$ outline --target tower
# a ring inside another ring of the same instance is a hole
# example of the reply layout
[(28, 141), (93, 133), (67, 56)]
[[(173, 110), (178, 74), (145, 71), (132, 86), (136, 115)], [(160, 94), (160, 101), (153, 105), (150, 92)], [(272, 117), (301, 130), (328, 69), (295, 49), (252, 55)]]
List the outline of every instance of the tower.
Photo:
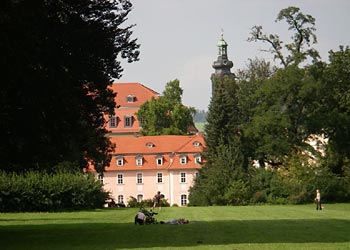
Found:
[(228, 59), (227, 51), (227, 47), (228, 45), (224, 39), (223, 36), (223, 32), (221, 35), (221, 38), (217, 44), (218, 50), (218, 56), (216, 61), (214, 61), (212, 66), (215, 70), (215, 72), (212, 77), (215, 76), (222, 76), (226, 75), (231, 77), (235, 77), (233, 73), (232, 74), (230, 69), (233, 67), (233, 62)]

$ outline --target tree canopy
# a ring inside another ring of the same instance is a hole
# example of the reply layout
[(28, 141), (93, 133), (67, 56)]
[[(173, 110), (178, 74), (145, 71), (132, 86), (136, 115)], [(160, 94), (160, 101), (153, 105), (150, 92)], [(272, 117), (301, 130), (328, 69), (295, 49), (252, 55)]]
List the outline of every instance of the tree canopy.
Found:
[(0, 129), (1, 133), (0, 152), (0, 169), (21, 171), (27, 169), (48, 169), (60, 162), (66, 161), (77, 162), (83, 168), (90, 161), (100, 172), (109, 162), (113, 146), (105, 136), (107, 132), (104, 128), (103, 114), (113, 114), (115, 105), (113, 93), (108, 87), (114, 79), (121, 76), (122, 68), (119, 60), (126, 59), (129, 63), (138, 60), (139, 51), (136, 39), (132, 39), (132, 26), (122, 26), (132, 8), (130, 1), (108, 0), (53, 1), (3, 0), (0, 6), (0, 49), (1, 53), (0, 66), (2, 70), (2, 87), (0, 91)]
[(264, 202), (279, 203), (300, 203), (312, 201), (315, 188), (322, 188), (324, 199), (335, 201), (349, 200), (350, 194), (350, 155), (349, 146), (350, 100), (349, 96), (350, 82), (350, 51), (348, 47), (341, 46), (339, 51), (329, 51), (329, 63), (320, 61), (318, 53), (312, 46), (317, 40), (315, 32), (315, 20), (311, 15), (303, 14), (298, 7), (288, 7), (279, 12), (276, 21), (285, 21), (292, 32), (290, 43), (285, 43), (275, 34), (264, 34), (261, 26), (253, 26), (249, 41), (261, 41), (270, 45), (268, 51), (281, 63), (281, 67), (273, 67), (271, 63), (261, 59), (250, 59), (246, 68), (237, 72), (237, 79), (213, 78), (214, 91), (209, 107), (206, 131), (206, 163), (195, 180), (195, 185), (191, 188), (190, 203), (194, 205), (240, 204)]
[(162, 95), (157, 99), (153, 98), (142, 105), (137, 113), (138, 119), (142, 121), (142, 129), (141, 133), (144, 135), (159, 135), (163, 134), (176, 135), (183, 135), (189, 133), (189, 129), (193, 124), (193, 116), (196, 109), (187, 107), (182, 104), (182, 95), (183, 91), (180, 85), (180, 81), (176, 79), (167, 83)]

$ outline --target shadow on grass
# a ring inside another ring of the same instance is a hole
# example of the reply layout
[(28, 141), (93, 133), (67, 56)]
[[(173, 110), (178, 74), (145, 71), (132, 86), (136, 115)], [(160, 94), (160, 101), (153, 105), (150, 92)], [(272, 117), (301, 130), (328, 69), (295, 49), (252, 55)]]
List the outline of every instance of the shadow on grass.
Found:
[(228, 221), (196, 222), (186, 225), (154, 225), (140, 226), (132, 224), (112, 223), (99, 223), (31, 225), (20, 225), (0, 226), (0, 235), (1, 249), (48, 249), (52, 250), (59, 249), (108, 249), (160, 247), (187, 247), (201, 245), (218, 245), (246, 243), (307, 243), (318, 242), (323, 243), (340, 242), (350, 242), (350, 220), (323, 219), (317, 220), (311, 219), (309, 220), (246, 220), (242, 221), (236, 220)]

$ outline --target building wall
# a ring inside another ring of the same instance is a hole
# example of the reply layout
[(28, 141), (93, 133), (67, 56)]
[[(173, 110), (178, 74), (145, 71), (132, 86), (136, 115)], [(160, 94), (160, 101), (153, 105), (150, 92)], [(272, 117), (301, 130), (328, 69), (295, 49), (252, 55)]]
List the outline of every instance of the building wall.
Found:
[[(157, 170), (135, 171), (137, 170), (129, 171), (108, 171), (104, 173), (103, 181), (105, 190), (111, 192), (113, 198), (118, 202), (118, 196), (122, 194), (125, 205), (131, 195), (137, 199), (138, 195), (142, 195), (143, 199), (152, 199), (157, 192), (160, 191), (171, 205), (177, 204), (178, 205), (186, 205), (188, 202), (189, 189), (193, 184), (194, 179), (198, 170), (196, 169), (184, 169), (180, 170)], [(157, 180), (157, 173), (163, 173), (163, 182), (158, 184)], [(118, 174), (123, 174), (123, 184), (117, 184), (117, 178)], [(137, 173), (142, 173), (143, 181), (141, 184), (137, 183)], [(181, 173), (185, 173), (186, 179), (185, 183), (181, 181), (182, 177)], [(186, 196), (185, 204), (181, 202), (182, 194)]]

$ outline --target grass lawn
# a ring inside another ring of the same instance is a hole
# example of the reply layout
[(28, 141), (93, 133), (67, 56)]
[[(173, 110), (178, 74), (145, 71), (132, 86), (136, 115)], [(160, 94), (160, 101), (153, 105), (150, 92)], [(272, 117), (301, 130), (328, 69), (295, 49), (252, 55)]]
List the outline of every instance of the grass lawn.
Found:
[(326, 208), (321, 211), (316, 211), (313, 204), (305, 205), (266, 206), (206, 207), (162, 208), (155, 217), (160, 221), (178, 217), (189, 219), (192, 223), (185, 225), (163, 225), (159, 224), (142, 226), (134, 225), (133, 220), (137, 210), (128, 208), (118, 209), (106, 209), (78, 212), (50, 213), (0, 213), (0, 250), (9, 250), (38, 249), (61, 250), (75, 249), (84, 250), (140, 249), (197, 249), (238, 250), (251, 249), (255, 250), (276, 249), (291, 249), (295, 250), (310, 249), (350, 249), (350, 204), (326, 204)]

